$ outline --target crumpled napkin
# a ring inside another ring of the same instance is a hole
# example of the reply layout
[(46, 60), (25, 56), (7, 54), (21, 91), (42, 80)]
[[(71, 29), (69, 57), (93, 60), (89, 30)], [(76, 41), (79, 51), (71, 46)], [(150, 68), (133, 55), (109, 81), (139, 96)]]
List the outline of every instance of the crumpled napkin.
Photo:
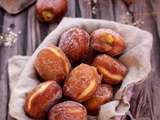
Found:
[(101, 28), (109, 28), (120, 33), (125, 39), (127, 47), (123, 55), (118, 59), (121, 61), (128, 67), (129, 71), (127, 75), (124, 79), (120, 88), (115, 95), (114, 100), (101, 106), (99, 114), (97, 118), (99, 120), (112, 120), (118, 117), (119, 118), (124, 115), (129, 111), (130, 106), (129, 102), (132, 95), (132, 89), (133, 85), (137, 84), (145, 80), (148, 76), (151, 70), (151, 63), (150, 63), (152, 44), (152, 35), (148, 32), (147, 32), (135, 27), (114, 22), (110, 21), (102, 20), (75, 18), (64, 18), (55, 30), (50, 33), (44, 40), (31, 57), (24, 57), (20, 56), (11, 58), (9, 61), (9, 68), (8, 66), (9, 74), (9, 79), (10, 83), (11, 95), (9, 103), (9, 111), (10, 115), (18, 120), (33, 120), (26, 116), (23, 110), (23, 106), (25, 101), (25, 94), (36, 86), (39, 82), (34, 70), (33, 64), (37, 54), (41, 49), (45, 47), (50, 43), (52, 43), (56, 45), (59, 37), (64, 31), (72, 27), (80, 27), (86, 30), (90, 33), (96, 29)]

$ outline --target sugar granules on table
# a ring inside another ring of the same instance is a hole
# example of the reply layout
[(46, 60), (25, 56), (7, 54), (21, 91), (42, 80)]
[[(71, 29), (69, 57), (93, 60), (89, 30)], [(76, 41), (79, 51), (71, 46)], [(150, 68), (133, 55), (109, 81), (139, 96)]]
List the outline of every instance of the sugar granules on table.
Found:
[(16, 44), (16, 42), (18, 39), (18, 35), (21, 34), (21, 31), (17, 32), (17, 33), (12, 30), (11, 28), (7, 28), (7, 32), (3, 33), (0, 34), (0, 45), (9, 46), (9, 47), (13, 45), (15, 42)]

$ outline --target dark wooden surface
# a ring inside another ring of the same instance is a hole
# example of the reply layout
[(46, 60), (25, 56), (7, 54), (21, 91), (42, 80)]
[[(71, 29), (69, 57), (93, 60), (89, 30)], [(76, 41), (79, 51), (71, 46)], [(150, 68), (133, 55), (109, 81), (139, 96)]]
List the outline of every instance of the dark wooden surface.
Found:
[[(154, 38), (151, 64), (152, 62), (152, 71), (146, 81), (134, 87), (134, 91), (135, 91), (131, 100), (131, 112), (134, 117), (138, 120), (160, 120), (160, 103), (159, 105), (160, 97), (160, 0), (135, 0), (132, 5), (129, 6), (121, 0), (69, 0), (69, 8), (66, 16), (75, 17), (92, 18), (105, 19), (133, 25), (137, 25), (139, 27), (152, 33)], [(21, 13), (15, 16), (11, 16), (6, 13), (0, 8), (0, 27), (0, 32), (6, 32), (7, 28), (14, 25), (16, 26), (12, 30), (16, 32), (21, 31), (21, 33), (18, 38), (17, 42), (10, 47), (1, 46), (0, 49), (0, 120), (12, 120), (8, 113), (8, 102), (10, 93), (9, 91), (7, 69), (7, 62), (10, 57), (16, 55), (31, 55), (47, 34), (51, 31), (55, 29), (58, 23), (55, 23), (50, 25), (39, 23), (35, 16), (34, 4), (33, 6), (29, 8)]]

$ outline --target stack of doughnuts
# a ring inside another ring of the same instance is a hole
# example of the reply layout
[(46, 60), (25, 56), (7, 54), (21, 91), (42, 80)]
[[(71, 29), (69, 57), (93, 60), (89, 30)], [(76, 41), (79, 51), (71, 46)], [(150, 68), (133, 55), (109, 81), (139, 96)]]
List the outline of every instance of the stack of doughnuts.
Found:
[(24, 110), (27, 115), (32, 118), (38, 119), (59, 120), (87, 120), (87, 115), (92, 115), (96, 116), (99, 112), (100, 106), (112, 100), (114, 95), (113, 92), (114, 87), (122, 82), (128, 71), (127, 67), (117, 59), (125, 51), (126, 45), (123, 37), (118, 33), (110, 29), (102, 28), (98, 29), (94, 31), (90, 34), (82, 28), (74, 27), (66, 31), (60, 36), (58, 46), (53, 45), (51, 44), (44, 48), (39, 51), (35, 60), (34, 67), (37, 73), (37, 75), (41, 77), (43, 81), (41, 83), (26, 94), (26, 100), (24, 106)]

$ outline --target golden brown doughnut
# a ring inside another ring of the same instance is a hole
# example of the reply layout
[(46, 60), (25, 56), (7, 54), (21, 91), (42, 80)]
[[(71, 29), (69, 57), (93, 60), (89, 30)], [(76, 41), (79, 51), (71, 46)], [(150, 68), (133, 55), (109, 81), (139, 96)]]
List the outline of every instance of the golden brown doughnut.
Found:
[(40, 84), (28, 93), (27, 92), (25, 104), (24, 107), (24, 109), (27, 115), (28, 115), (33, 118), (44, 118), (50, 107), (55, 104), (61, 99), (62, 95), (62, 91), (60, 86), (54, 81), (48, 81)]
[(43, 49), (39, 52), (35, 61), (35, 64), (34, 65), (38, 73), (43, 79), (47, 81), (48, 80), (53, 80), (59, 83), (61, 83), (66, 77), (69, 74), (71, 66), (69, 61), (67, 57), (65, 55), (61, 49), (53, 45), (49, 45), (49, 46)]
[(110, 54), (111, 56), (115, 56), (121, 54), (124, 50), (126, 47), (124, 40), (124, 38), (117, 33), (110, 29), (102, 28), (95, 30), (91, 35), (91, 46), (96, 50), (100, 52)]
[(51, 23), (55, 21), (59, 20), (64, 16), (67, 11), (67, 0), (38, 0), (36, 4), (36, 12), (37, 16), (40, 20), (40, 21), (44, 22)]
[(85, 64), (81, 63), (83, 64), (81, 64), (72, 70), (69, 76), (65, 82), (63, 89), (64, 95), (76, 101), (81, 102), (87, 100), (95, 93), (98, 86), (101, 82), (101, 77), (98, 73), (95, 67)]
[(49, 112), (48, 116), (48, 120), (87, 120), (87, 115), (86, 108), (84, 106), (77, 102), (71, 101), (66, 101), (61, 103), (54, 105), (56, 106), (53, 106)]
[(113, 95), (113, 93), (112, 86), (111, 86), (108, 84), (102, 84), (98, 86), (98, 88), (96, 92), (92, 97), (92, 98), (86, 101), (85, 102), (84, 104), (87, 109), (88, 113), (88, 114), (93, 115), (97, 115), (99, 109), (101, 105), (102, 105), (108, 102), (112, 99)]
[(128, 70), (127, 69), (125, 65), (124, 65), (119, 61), (113, 58), (108, 55), (104, 54), (100, 55), (98, 55), (95, 59), (93, 63), (93, 64), (97, 69), (99, 73), (103, 75), (103, 80), (105, 83), (116, 84), (120, 83), (124, 78), (126, 75)]
[(71, 62), (72, 63), (74, 63), (81, 60), (81, 58), (87, 54), (89, 49), (90, 39), (90, 37), (88, 33), (84, 30), (83, 29), (74, 27), (75, 28), (71, 28), (66, 31), (61, 35), (59, 43), (59, 46), (64, 52), (67, 56)]

